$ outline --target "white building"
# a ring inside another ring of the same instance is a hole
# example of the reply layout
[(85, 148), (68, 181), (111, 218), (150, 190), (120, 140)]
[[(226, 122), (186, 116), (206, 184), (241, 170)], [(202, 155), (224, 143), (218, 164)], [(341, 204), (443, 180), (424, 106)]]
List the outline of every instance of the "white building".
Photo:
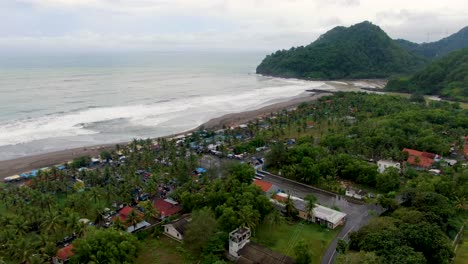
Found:
[(178, 241), (182, 241), (184, 238), (185, 231), (188, 223), (189, 223), (191, 219), (190, 220), (189, 216), (185, 216), (181, 218), (168, 224), (164, 225), (164, 233), (170, 237), (175, 239)]
[(235, 257), (235, 258), (239, 258), (240, 257), (239, 252), (246, 244), (250, 242), (251, 232), (249, 228), (245, 227), (241, 227), (241, 228), (236, 229), (229, 234), (229, 254)]
[(377, 163), (378, 167), (378, 171), (381, 173), (384, 173), (385, 170), (390, 167), (396, 168), (400, 173), (401, 169), (401, 165), (400, 163), (387, 160), (379, 160)]
[[(312, 222), (320, 224), (325, 224), (329, 229), (334, 229), (340, 225), (345, 223), (347, 214), (315, 203), (315, 207), (312, 211)], [(298, 217), (299, 217), (305, 220), (309, 220), (307, 210), (307, 202), (301, 198), (290, 196), (295, 208), (298, 210)], [(275, 205), (283, 210), (285, 209), (285, 202), (288, 198), (287, 194), (280, 192), (275, 195), (274, 199), (269, 199)]]
[(316, 204), (316, 206), (313, 210), (312, 219), (313, 222), (320, 224), (326, 224), (328, 228), (333, 229), (334, 229), (345, 222), (346, 218), (346, 214), (342, 212), (341, 212)]

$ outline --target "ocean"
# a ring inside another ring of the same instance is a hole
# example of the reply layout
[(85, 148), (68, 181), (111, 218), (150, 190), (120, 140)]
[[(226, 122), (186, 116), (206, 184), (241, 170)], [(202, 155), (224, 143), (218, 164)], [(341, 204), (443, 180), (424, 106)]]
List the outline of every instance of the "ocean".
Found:
[(266, 54), (255, 52), (155, 52), (153, 53), (56, 55), (27, 55), (7, 56), (0, 61), (0, 160), (5, 160), (70, 148), (127, 141), (137, 138), (159, 137), (181, 132), (194, 128), (211, 119), (225, 114), (257, 109), (272, 103), (288, 100), (303, 93), (306, 89), (319, 88), (328, 88), (326, 83), (274, 78), (256, 75), (255, 68)]

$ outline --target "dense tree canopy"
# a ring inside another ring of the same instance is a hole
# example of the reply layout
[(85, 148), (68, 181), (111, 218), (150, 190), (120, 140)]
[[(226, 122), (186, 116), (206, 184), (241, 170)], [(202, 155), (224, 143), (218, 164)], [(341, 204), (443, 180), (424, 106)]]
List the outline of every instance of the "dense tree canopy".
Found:
[(267, 56), (257, 68), (257, 73), (262, 74), (281, 77), (289, 77), (311, 79), (369, 78), (382, 78), (398, 73), (406, 73), (424, 64), (424, 59), (409, 53), (401, 47), (377, 26), (366, 21), (347, 28), (343, 27), (336, 27), (327, 32), (314, 42), (308, 45), (279, 51)]
[(75, 255), (70, 259), (71, 263), (133, 263), (133, 260), (136, 258), (138, 249), (138, 243), (137, 238), (124, 231), (119, 231), (112, 229), (102, 229), (98, 230), (94, 230), (88, 233), (85, 237), (74, 242), (74, 249)]
[(453, 52), (435, 61), (424, 69), (416, 73), (410, 77), (403, 77), (390, 80), (386, 86), (386, 90), (393, 91), (397, 91), (414, 93), (440, 95), (455, 100), (464, 101), (468, 101), (468, 48), (467, 48)]
[(468, 47), (468, 27), (464, 27), (464, 28), (453, 34), (447, 37), (437, 41), (433, 42), (419, 44), (411, 42), (406, 40), (400, 39), (396, 40), (399, 45), (403, 48), (412, 53), (420, 55), (427, 58), (440, 58), (453, 51), (461, 49)]

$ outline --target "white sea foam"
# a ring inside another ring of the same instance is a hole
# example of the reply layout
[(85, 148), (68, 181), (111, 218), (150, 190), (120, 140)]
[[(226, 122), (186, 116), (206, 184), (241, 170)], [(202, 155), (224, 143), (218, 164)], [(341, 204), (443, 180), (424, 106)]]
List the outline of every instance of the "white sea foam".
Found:
[(193, 123), (184, 125), (194, 127), (211, 118), (227, 113), (238, 112), (255, 109), (269, 102), (293, 97), (302, 93), (307, 89), (322, 86), (322, 82), (308, 82), (296, 80), (288, 80), (281, 85), (254, 89), (235, 94), (231, 92), (226, 94), (195, 97), (182, 97), (178, 99), (150, 104), (143, 104), (124, 106), (90, 108), (78, 111), (38, 117), (39, 118), (17, 120), (0, 123), (0, 146), (20, 144), (36, 140), (94, 134), (101, 132), (97, 129), (93, 129), (93, 124), (120, 119), (136, 126), (157, 127), (159, 123), (172, 122), (175, 126), (182, 118), (192, 117)]

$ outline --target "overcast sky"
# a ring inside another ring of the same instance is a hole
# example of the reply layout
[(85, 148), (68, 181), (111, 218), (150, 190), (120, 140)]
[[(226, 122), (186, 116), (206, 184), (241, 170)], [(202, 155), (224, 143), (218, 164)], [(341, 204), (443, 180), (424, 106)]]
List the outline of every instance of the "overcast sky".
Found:
[(366, 20), (378, 25), (393, 38), (403, 38), (416, 42), (434, 41), (453, 33), (468, 25), (468, 0), (463, 0), (0, 0), (0, 47), (1, 51), (18, 50), (58, 51), (62, 50), (140, 50), (229, 49), (270, 51), (309, 43), (328, 30), (339, 25), (348, 26)]

